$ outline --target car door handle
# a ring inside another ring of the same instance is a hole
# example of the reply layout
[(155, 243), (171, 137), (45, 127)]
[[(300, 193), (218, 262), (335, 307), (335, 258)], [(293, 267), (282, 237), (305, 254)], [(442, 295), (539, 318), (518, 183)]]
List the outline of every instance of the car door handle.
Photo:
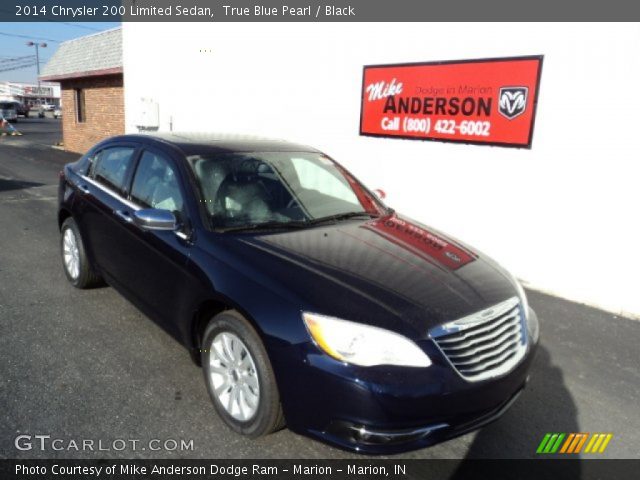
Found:
[(130, 223), (134, 220), (132, 218), (127, 211), (118, 210), (114, 210), (114, 214), (122, 220), (128, 223)]
[(90, 193), (90, 189), (89, 188), (86, 184), (83, 184), (78, 186), (79, 190), (84, 194), (88, 194)]

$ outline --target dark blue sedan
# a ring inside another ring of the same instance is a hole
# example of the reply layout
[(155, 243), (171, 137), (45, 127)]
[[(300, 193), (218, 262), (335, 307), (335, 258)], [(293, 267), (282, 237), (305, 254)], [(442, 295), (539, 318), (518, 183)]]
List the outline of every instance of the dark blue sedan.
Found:
[(255, 438), (284, 427), (356, 452), (390, 453), (423, 447), (471, 431), (499, 417), (524, 389), (538, 337), (538, 321), (519, 283), (494, 261), (442, 233), (393, 212), (337, 162), (313, 148), (284, 142), (240, 137), (170, 134), (117, 136), (100, 143), (61, 172), (58, 216), (64, 272), (74, 287), (87, 288), (106, 281), (190, 350), (194, 360), (203, 366), (205, 382), (218, 415), (235, 431)]

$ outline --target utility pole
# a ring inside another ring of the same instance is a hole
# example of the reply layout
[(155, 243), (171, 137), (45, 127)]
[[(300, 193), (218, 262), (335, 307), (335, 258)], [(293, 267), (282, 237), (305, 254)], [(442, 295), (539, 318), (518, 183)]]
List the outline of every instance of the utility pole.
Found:
[(35, 46), (36, 57), (37, 75), (38, 96), (42, 95), (41, 94), (40, 81), (40, 70), (39, 51), (39, 47), (46, 48), (47, 44), (43, 42), (44, 43), (33, 42), (35, 41), (30, 41), (25, 44), (30, 47)]

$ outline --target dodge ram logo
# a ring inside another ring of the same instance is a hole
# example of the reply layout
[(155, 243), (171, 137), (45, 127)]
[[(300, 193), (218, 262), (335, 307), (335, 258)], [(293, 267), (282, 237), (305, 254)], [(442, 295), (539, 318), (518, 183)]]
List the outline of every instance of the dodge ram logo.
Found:
[(502, 115), (511, 120), (525, 112), (528, 94), (528, 87), (502, 87), (500, 90), (499, 111)]

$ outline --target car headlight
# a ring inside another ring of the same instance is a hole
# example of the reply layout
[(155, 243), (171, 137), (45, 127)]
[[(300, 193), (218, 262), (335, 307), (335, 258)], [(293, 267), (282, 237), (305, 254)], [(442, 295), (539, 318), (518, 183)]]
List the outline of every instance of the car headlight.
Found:
[(361, 324), (332, 317), (316, 314), (303, 312), (302, 317), (311, 336), (317, 345), (326, 353), (334, 358), (347, 363), (363, 366), (386, 365), (394, 365), (416, 367), (428, 367), (432, 363), (428, 356), (411, 340), (399, 334), (380, 328)]

